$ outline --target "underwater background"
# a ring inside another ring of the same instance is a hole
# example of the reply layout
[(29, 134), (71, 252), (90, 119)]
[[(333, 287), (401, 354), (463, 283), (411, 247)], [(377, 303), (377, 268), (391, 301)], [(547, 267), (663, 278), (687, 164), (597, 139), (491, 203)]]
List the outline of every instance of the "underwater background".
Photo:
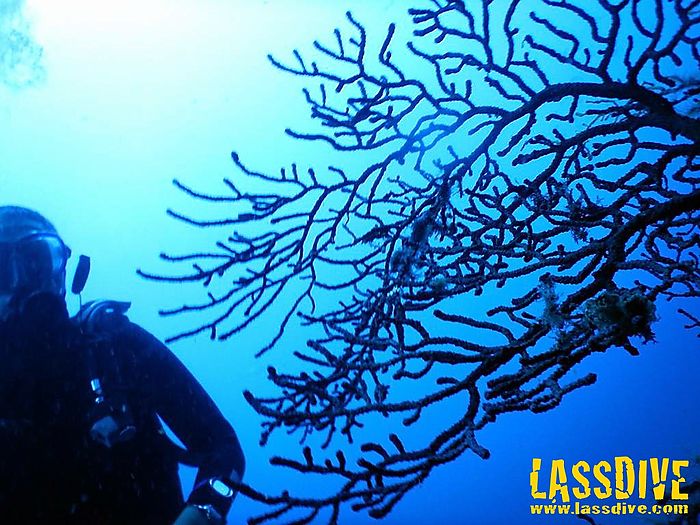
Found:
[[(8, 79), (0, 89), (0, 202), (35, 208), (52, 221), (74, 253), (92, 257), (92, 271), (82, 299), (108, 298), (133, 302), (128, 317), (163, 339), (193, 324), (180, 317), (159, 317), (158, 310), (202, 299), (202, 285), (185, 286), (150, 282), (137, 276), (136, 269), (169, 271), (158, 259), (159, 252), (184, 253), (204, 247), (221, 233), (191, 228), (166, 215), (167, 209), (206, 217), (207, 209), (172, 186), (173, 178), (206, 193), (220, 191), (222, 178), (237, 176), (229, 153), (236, 149), (250, 166), (273, 171), (294, 160), (323, 165), (348, 161), (322, 143), (299, 142), (284, 134), (285, 127), (304, 127), (309, 114), (301, 90), (305, 83), (270, 66), (267, 53), (284, 58), (343, 25), (347, 9), (370, 28), (384, 29), (391, 20), (406, 20), (404, 1), (247, 0), (123, 0), (119, 1), (33, 0), (26, 3), (0, 0), (3, 24), (22, 8), (33, 39), (43, 50), (38, 78), (29, 83)], [(533, 457), (596, 461), (622, 455), (637, 459), (664, 457), (690, 460), (700, 455), (700, 339), (684, 327), (673, 306), (659, 304), (656, 341), (645, 345), (637, 358), (618, 348), (588, 358), (574, 373), (597, 372), (598, 383), (568, 395), (557, 409), (541, 414), (506, 414), (480, 432), (480, 443), (492, 452), (488, 461), (469, 453), (435, 471), (421, 486), (410, 492), (382, 523), (394, 525), (475, 523), (482, 525), (584, 523), (573, 518), (530, 516), (529, 474)], [(270, 387), (266, 370), (271, 363), (280, 369), (292, 361), (291, 350), (305, 342), (304, 328), (292, 325), (278, 346), (260, 359), (253, 358), (264, 336), (278, 329), (268, 315), (269, 326), (259, 324), (225, 342), (211, 341), (206, 334), (173, 343), (170, 347), (202, 383), (237, 430), (247, 458), (246, 481), (267, 494), (303, 486), (307, 493), (321, 492), (325, 479), (303, 478), (267, 464), (271, 455), (299, 457), (301, 448), (296, 435), (277, 434), (264, 449), (258, 445), (261, 419), (243, 399), (242, 390), (265, 393)], [(229, 523), (242, 523), (261, 507), (239, 496), (229, 516)], [(340, 523), (359, 524), (375, 522), (365, 514), (346, 511)], [(647, 523), (643, 518), (608, 517), (600, 523)], [(194, 472), (183, 467), (184, 490), (190, 488)], [(75, 312), (79, 300), (71, 296), (69, 306)], [(330, 450), (344, 445), (336, 440)]]

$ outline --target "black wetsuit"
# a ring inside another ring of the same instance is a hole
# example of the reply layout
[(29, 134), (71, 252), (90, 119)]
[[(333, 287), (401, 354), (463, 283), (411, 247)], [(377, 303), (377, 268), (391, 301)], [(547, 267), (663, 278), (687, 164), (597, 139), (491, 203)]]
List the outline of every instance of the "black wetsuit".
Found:
[[(199, 461), (198, 481), (214, 476), (229, 476), (233, 470), (243, 473), (243, 457), (235, 432), (197, 381), (168, 349), (149, 333), (127, 320), (97, 339), (85, 335), (65, 314), (39, 322), (31, 317), (0, 324), (0, 524), (122, 524), (145, 525), (172, 524), (184, 505), (178, 472), (178, 458), (157, 417), (161, 417)], [(137, 431), (133, 438), (109, 448), (90, 438), (95, 404), (86, 357), (91, 347), (95, 356), (94, 365), (102, 382), (106, 396), (122, 395), (131, 410)], [(206, 496), (196, 490), (190, 498), (198, 503), (207, 503)]]

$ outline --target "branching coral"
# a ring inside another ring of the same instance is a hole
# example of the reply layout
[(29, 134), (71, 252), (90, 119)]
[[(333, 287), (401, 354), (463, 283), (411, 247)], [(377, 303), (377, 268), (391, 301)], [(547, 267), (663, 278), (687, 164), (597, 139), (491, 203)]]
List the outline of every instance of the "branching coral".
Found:
[(481, 1), (435, 0), (410, 9), (415, 38), (403, 47), (394, 24), (373, 53), (364, 26), (348, 13), (350, 32), (335, 31), (332, 43), (315, 42), (318, 57), (312, 61), (295, 51), (293, 64), (271, 59), (281, 69), (321, 85), (304, 91), (317, 130), (287, 132), (300, 140), (318, 141), (368, 163), (361, 169), (285, 169), (276, 175), (252, 171), (234, 154), (233, 159), (242, 176), (264, 184), (265, 191), (243, 191), (240, 181), (225, 180), (226, 194), (209, 196), (177, 183), (194, 198), (228, 206), (228, 219), (199, 220), (171, 211), (176, 218), (199, 227), (225, 227), (229, 233), (212, 252), (163, 257), (193, 264), (193, 270), (173, 277), (143, 273), (148, 278), (201, 282), (210, 288), (208, 301), (163, 312), (170, 315), (194, 311), (210, 317), (174, 338), (205, 332), (224, 340), (262, 319), (283, 299), (289, 308), (275, 322), (279, 329), (261, 351), (272, 349), (296, 313), (308, 327), (307, 348), (294, 353), (308, 368), (302, 373), (268, 372), (279, 393), (266, 398), (245, 394), (255, 410), (265, 417), (263, 442), (279, 428), (324, 435), (326, 447), (339, 435), (349, 439), (373, 413), (418, 425), (432, 407), (463, 407), (444, 411), (444, 427), (433, 429), (430, 440), (410, 451), (395, 433), (362, 446), (363, 459), (351, 466), (342, 453), (323, 462), (308, 448), (301, 459), (274, 458), (275, 464), (339, 479), (339, 489), (320, 496), (264, 495), (246, 486), (243, 492), (275, 507), (251, 523), (290, 519), (289, 512), (299, 512), (298, 524), (314, 522), (325, 508), (335, 524), (344, 504), (380, 519), (436, 468), (470, 451), (484, 458), (490, 453), (477, 441), (477, 432), (506, 412), (551, 410), (569, 393), (596, 380), (593, 374), (572, 379), (570, 371), (591, 354), (619, 346), (634, 354), (650, 338), (659, 300), (676, 300), (693, 326), (698, 324), (688, 305), (700, 295), (699, 223), (700, 219), (700, 123), (686, 105), (698, 92), (680, 73), (696, 74), (700, 63), (700, 6), (692, 0), (593, 0)]

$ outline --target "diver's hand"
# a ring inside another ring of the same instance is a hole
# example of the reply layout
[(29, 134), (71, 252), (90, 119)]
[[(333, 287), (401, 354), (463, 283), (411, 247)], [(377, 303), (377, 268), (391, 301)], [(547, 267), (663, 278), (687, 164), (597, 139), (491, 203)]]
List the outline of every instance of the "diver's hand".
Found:
[(177, 518), (173, 525), (212, 525), (206, 517), (203, 512), (196, 508), (192, 506), (187, 506)]

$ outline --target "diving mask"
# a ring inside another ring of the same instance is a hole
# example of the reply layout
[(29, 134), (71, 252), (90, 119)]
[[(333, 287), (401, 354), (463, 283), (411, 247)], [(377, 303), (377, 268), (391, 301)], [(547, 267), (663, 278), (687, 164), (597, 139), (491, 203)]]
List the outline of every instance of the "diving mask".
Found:
[(66, 263), (71, 251), (57, 235), (49, 233), (36, 233), (11, 242), (0, 242), (0, 294), (12, 294), (19, 292), (50, 291), (61, 295), (66, 291), (64, 282)]

